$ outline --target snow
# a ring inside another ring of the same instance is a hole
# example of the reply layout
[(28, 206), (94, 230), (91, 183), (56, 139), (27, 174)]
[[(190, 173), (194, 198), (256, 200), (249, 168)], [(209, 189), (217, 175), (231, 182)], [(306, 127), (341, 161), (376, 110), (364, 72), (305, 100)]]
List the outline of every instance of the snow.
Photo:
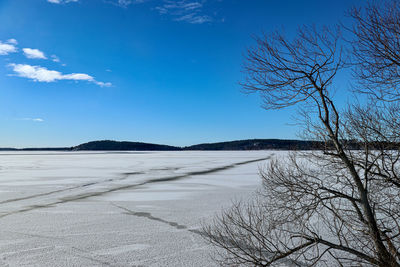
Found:
[(261, 183), (258, 174), (258, 168), (265, 164), (271, 156), (287, 152), (257, 151), (224, 151), (220, 152), (180, 151), (171, 152), (0, 152), (0, 266), (205, 266), (215, 266), (209, 255), (215, 250), (207, 244), (198, 233), (202, 223), (206, 223), (224, 207), (229, 207), (233, 199), (249, 198)]

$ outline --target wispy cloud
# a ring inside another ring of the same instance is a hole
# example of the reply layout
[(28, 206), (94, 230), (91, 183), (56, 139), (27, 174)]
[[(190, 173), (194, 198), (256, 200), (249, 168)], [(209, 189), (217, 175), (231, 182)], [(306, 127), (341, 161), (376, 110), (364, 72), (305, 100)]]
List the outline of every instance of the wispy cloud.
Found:
[(56, 63), (60, 62), (60, 59), (55, 55), (51, 55), (51, 60), (54, 62), (58, 62)]
[(168, 15), (172, 16), (173, 20), (178, 21), (182, 21), (187, 22), (193, 24), (201, 24), (213, 21), (212, 17), (203, 13), (203, 2), (182, 0), (178, 1), (164, 0), (162, 5), (156, 7), (155, 9), (162, 15)]
[(47, 2), (55, 4), (59, 4), (73, 2), (78, 2), (78, 0), (47, 0)]
[(47, 59), (47, 58), (43, 52), (37, 49), (25, 48), (23, 48), (24, 55), (28, 58), (31, 59)]
[[(110, 3), (125, 8), (132, 4), (138, 4), (150, 1), (152, 0), (102, 0), (106, 3)], [(60, 4), (73, 2), (77, 2), (80, 0), (46, 0), (47, 2), (55, 4)]]
[(30, 79), (37, 82), (55, 82), (61, 80), (85, 81), (90, 82), (102, 87), (109, 87), (113, 85), (108, 82), (101, 82), (94, 79), (94, 77), (84, 73), (80, 73), (64, 74), (58, 71), (48, 69), (44, 67), (38, 66), (34, 66), (26, 64), (16, 64), (12, 63), (12, 64), (7, 65), (12, 68), (14, 72), (17, 76)]
[(173, 20), (178, 21), (184, 21), (193, 24), (202, 24), (207, 22), (211, 22), (213, 20), (210, 16), (204, 15), (199, 15), (195, 13), (190, 13), (176, 18)]
[(20, 120), (27, 121), (40, 122), (44, 122), (44, 119), (40, 118), (23, 118), (19, 119), (16, 120)]
[(148, 0), (105, 0), (104, 2), (113, 4), (114, 5), (121, 7), (126, 8), (130, 5), (133, 4), (139, 4), (150, 1)]
[(15, 39), (10, 39), (6, 42), (4, 43), (0, 41), (0, 55), (8, 55), (8, 54), (17, 52), (17, 50), (18, 50), (16, 46), (17, 42)]
[[(202, 24), (207, 22), (211, 22), (215, 20), (215, 14), (211, 15), (204, 12), (203, 7), (204, 3), (210, 2), (210, 0), (157, 0), (154, 8), (161, 15), (170, 16), (174, 21), (185, 22), (193, 24)], [(115, 5), (124, 8), (126, 8), (134, 4), (139, 4), (152, 1), (150, 0), (103, 0), (103, 2)], [(58, 4), (72, 2), (76, 2), (79, 0), (47, 0), (48, 2)]]
[(13, 39), (9, 39), (8, 38), (7, 43), (15, 45), (19, 44), (18, 43), (18, 41), (17, 40), (12, 38)]

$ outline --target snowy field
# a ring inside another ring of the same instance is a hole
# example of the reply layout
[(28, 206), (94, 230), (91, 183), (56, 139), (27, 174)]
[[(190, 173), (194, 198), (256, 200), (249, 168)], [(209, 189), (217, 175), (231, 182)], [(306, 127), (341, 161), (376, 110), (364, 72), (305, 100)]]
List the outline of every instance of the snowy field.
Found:
[(233, 199), (248, 198), (261, 183), (258, 173), (258, 167), (266, 163), (270, 157), (286, 152), (253, 151), (233, 152), (42, 152), (0, 152), (0, 266), (212, 266), (216, 264), (209, 258), (213, 248), (206, 244), (199, 234), (201, 223), (210, 221), (214, 215), (224, 207), (229, 207)]

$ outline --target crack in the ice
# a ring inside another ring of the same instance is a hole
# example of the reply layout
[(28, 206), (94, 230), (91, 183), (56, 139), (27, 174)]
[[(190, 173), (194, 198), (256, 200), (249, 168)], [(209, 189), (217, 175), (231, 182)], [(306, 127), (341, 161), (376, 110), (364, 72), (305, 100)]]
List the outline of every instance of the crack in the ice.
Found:
[(76, 189), (82, 188), (107, 182), (119, 181), (127, 179), (129, 176), (133, 175), (144, 174), (144, 172), (126, 172), (128, 173), (123, 173), (124, 176), (119, 178), (109, 179), (101, 181), (89, 183), (84, 184), (72, 187), (70, 187), (53, 191), (37, 194), (18, 198), (3, 200), (5, 201), (0, 201), (0, 205), (3, 204), (20, 201), (39, 197), (46, 196), (58, 193), (60, 193)]
[(175, 228), (180, 230), (183, 229), (187, 229), (187, 226), (178, 224), (177, 222), (168, 221), (161, 218), (155, 217), (150, 213), (148, 212), (136, 212), (124, 207), (112, 203), (110, 204), (116, 207), (125, 211), (125, 214), (131, 215), (139, 217), (143, 217), (152, 220), (167, 224)]
[[(51, 203), (39, 205), (34, 205), (23, 208), (15, 211), (4, 213), (0, 216), (2, 218), (10, 215), (29, 211), (37, 209), (46, 208), (56, 205), (79, 200), (86, 199), (91, 197), (98, 196), (117, 191), (122, 190), (135, 188), (141, 186), (148, 184), (180, 180), (192, 176), (208, 174), (217, 172), (233, 168), (239, 166), (251, 163), (258, 162), (270, 159), (270, 155), (268, 157), (250, 160), (242, 162), (232, 164), (224, 166), (201, 171), (194, 171), (184, 174), (167, 177), (152, 179), (139, 183), (126, 185), (112, 188), (96, 192), (90, 192), (69, 197), (65, 197)], [(42, 193), (45, 195), (53, 194), (51, 193)], [(82, 187), (81, 186), (73, 188), (76, 189)], [(71, 189), (63, 189), (66, 191)], [(19, 201), (17, 200), (11, 200), (14, 201)]]
[(5, 232), (8, 233), (21, 235), (33, 237), (46, 239), (55, 240), (63, 240), (63, 238), (59, 237), (50, 236), (35, 234), (30, 233), (26, 233), (15, 231), (1, 230), (1, 232)]

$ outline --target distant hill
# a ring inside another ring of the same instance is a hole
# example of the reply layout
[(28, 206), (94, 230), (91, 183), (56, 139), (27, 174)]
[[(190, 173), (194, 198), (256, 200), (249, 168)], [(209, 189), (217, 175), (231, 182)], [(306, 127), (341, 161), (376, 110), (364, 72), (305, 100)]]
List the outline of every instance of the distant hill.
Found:
[(103, 140), (101, 141), (94, 141), (78, 145), (72, 148), (72, 150), (77, 151), (77, 150), (82, 151), (88, 150), (91, 151), (100, 151), (98, 150), (108, 151), (112, 150), (119, 151), (172, 151), (181, 150), (181, 148), (172, 146), (156, 144), (136, 142), (104, 140)]
[(0, 151), (14, 151), (18, 149), (15, 148), (0, 148)]
[(218, 150), (222, 151), (223, 150), (311, 150), (321, 148), (322, 143), (313, 141), (292, 140), (270, 139), (250, 139), (248, 140), (241, 140), (225, 142), (199, 144), (185, 147), (180, 147), (158, 144), (138, 142), (121, 141), (105, 140), (88, 142), (72, 147), (46, 148), (24, 148), (20, 149), (12, 148), (0, 148), (0, 151), (169, 151), (192, 150), (202, 150), (207, 151)]
[(289, 140), (273, 139), (250, 139), (248, 140), (242, 140), (225, 142), (200, 144), (187, 147), (184, 148), (184, 150), (272, 150), (296, 150), (294, 149), (302, 150), (306, 150), (315, 149), (319, 143), (314, 141)]
[(207, 151), (216, 150), (268, 150), (272, 149), (279, 150), (307, 150), (316, 148), (318, 142), (309, 141), (291, 140), (269, 139), (251, 139), (249, 140), (242, 140), (226, 142), (200, 144), (181, 148), (181, 147), (147, 143), (135, 142), (130, 142), (124, 141), (124, 142), (108, 140), (88, 142), (72, 148), (72, 150), (78, 151), (87, 150), (101, 150), (138, 151), (167, 151), (190, 150), (209, 150)]

